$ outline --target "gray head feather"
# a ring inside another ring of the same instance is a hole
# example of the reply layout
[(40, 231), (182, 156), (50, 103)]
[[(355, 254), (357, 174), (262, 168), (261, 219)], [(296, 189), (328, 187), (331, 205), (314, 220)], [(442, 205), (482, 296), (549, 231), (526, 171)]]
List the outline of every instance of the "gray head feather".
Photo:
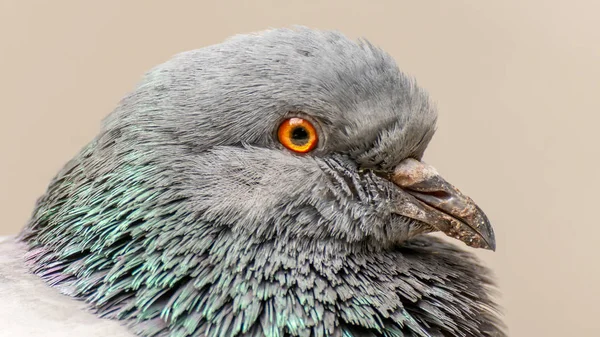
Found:
[[(420, 159), (435, 130), (436, 112), (425, 92), (411, 79), (400, 72), (390, 56), (365, 41), (354, 42), (335, 32), (316, 31), (301, 27), (233, 37), (223, 43), (180, 54), (149, 72), (138, 86), (106, 120), (100, 134), (58, 174), (41, 200), (21, 237), (29, 243), (34, 271), (74, 296), (84, 298), (103, 316), (126, 320), (142, 335), (179, 336), (502, 336), (502, 325), (498, 322), (489, 293), (491, 278), (471, 255), (432, 237), (412, 237), (435, 230), (427, 225), (394, 213), (394, 201), (404, 198), (401, 189), (377, 173), (393, 170), (405, 158)], [(289, 116), (301, 116), (313, 122), (320, 136), (317, 148), (307, 156), (290, 152), (277, 141), (276, 128)]]

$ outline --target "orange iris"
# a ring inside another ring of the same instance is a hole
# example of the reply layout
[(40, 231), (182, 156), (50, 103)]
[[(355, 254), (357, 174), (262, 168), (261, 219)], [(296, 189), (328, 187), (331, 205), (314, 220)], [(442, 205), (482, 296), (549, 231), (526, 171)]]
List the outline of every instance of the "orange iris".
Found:
[(292, 151), (300, 153), (306, 153), (312, 150), (316, 147), (318, 140), (317, 132), (313, 125), (305, 119), (294, 117), (286, 120), (279, 126), (278, 133), (278, 138), (281, 144)]

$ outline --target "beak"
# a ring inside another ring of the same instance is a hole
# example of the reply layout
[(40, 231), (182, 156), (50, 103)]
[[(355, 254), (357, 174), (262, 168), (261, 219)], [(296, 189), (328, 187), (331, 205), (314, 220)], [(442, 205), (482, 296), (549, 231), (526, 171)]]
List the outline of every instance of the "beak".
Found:
[(449, 236), (462, 241), (471, 247), (489, 249), (494, 251), (496, 246), (493, 229), (487, 217), (471, 198), (464, 195), (456, 188), (442, 178), (433, 167), (414, 159), (404, 159), (395, 169), (390, 179), (412, 197), (402, 203), (396, 212), (401, 215), (415, 219), (434, 227)]

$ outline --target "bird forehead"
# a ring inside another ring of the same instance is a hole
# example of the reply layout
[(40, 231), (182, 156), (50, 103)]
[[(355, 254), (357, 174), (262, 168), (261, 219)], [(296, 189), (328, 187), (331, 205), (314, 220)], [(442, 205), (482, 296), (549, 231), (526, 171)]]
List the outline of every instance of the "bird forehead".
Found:
[(418, 87), (412, 79), (401, 73), (391, 56), (365, 41), (353, 41), (336, 32), (298, 28), (294, 29), (277, 29), (255, 34), (239, 35), (216, 45), (182, 53), (149, 72), (135, 93), (125, 100), (118, 110), (132, 112), (116, 114), (112, 119), (121, 124), (131, 124), (122, 118), (129, 115), (142, 117), (134, 119), (133, 123), (145, 123), (153, 125), (159, 118), (164, 130), (172, 130), (187, 143), (210, 145), (241, 141), (249, 143), (263, 142), (283, 116), (295, 111), (305, 112), (323, 123), (332, 140), (349, 147), (356, 147), (356, 142), (369, 145), (378, 138), (388, 143), (393, 139), (406, 138), (398, 133), (415, 129), (417, 133), (424, 133), (416, 125), (431, 127), (431, 109), (422, 108), (428, 101), (426, 93)]
[[(300, 27), (296, 29), (278, 29), (255, 35), (243, 35), (225, 42), (230, 43), (229, 47), (244, 56), (245, 64), (239, 63), (239, 67), (244, 69), (245, 75), (252, 71), (257, 75), (267, 75), (269, 81), (279, 86), (277, 92), (271, 94), (295, 100), (296, 105), (313, 105), (311, 110), (351, 133), (365, 134), (365, 130), (385, 128), (392, 124), (404, 125), (412, 120), (431, 119), (429, 115), (432, 111), (422, 108), (430, 102), (426, 92), (417, 86), (414, 80), (401, 72), (390, 55), (366, 41), (353, 41), (339, 33), (331, 31), (318, 31)], [(254, 85), (257, 77), (245, 76), (248, 85)], [(262, 86), (266, 89), (273, 89), (268, 86)], [(428, 124), (427, 120), (419, 124)]]
[[(300, 27), (296, 29), (276, 29), (254, 34), (238, 35), (219, 44), (181, 54), (171, 62), (171, 69), (180, 71), (179, 76), (188, 77), (190, 72), (206, 73), (207, 66), (220, 71), (223, 76), (240, 81), (239, 86), (249, 85), (256, 89), (265, 88), (267, 82), (283, 85), (282, 89), (298, 89), (299, 85), (304, 92), (340, 91), (347, 92), (349, 97), (356, 97), (363, 93), (371, 93), (374, 89), (391, 88), (400, 75), (393, 58), (382, 50), (375, 47), (365, 40), (354, 41), (335, 31), (320, 31)], [(298, 94), (289, 90), (290, 94)]]

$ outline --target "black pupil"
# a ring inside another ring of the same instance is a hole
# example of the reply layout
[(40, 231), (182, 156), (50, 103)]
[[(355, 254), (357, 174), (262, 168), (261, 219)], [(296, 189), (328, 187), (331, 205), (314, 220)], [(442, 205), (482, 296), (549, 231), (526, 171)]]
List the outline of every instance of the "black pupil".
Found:
[(298, 145), (305, 145), (309, 140), (309, 135), (307, 131), (304, 127), (300, 126), (293, 128), (291, 132), (291, 139), (293, 144)]

